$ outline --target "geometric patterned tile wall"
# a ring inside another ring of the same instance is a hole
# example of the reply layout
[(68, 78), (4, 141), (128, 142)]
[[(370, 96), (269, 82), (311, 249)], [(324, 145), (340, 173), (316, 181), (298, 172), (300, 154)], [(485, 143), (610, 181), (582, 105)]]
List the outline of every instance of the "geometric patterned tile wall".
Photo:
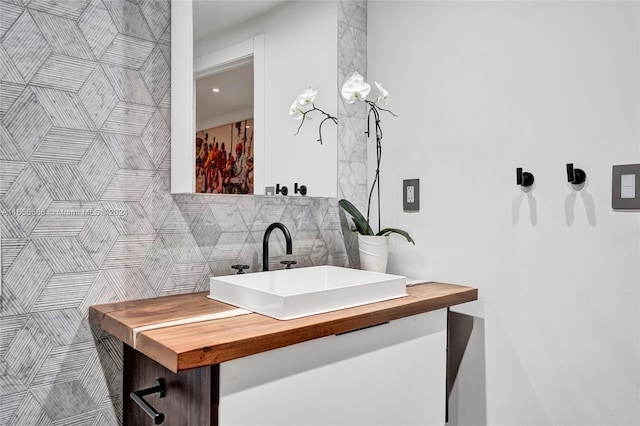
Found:
[[(367, 139), (365, 134), (367, 119), (367, 111), (365, 103), (346, 104), (343, 99), (339, 96), (338, 113), (338, 131), (339, 135), (338, 158), (338, 198), (345, 198), (352, 202), (360, 211), (365, 211), (368, 197), (367, 178)], [(367, 72), (367, 0), (343, 0), (339, 2), (338, 17), (338, 78), (341, 85), (353, 72), (357, 71), (366, 78)], [(359, 268), (359, 261), (357, 235), (349, 230), (352, 224), (342, 211), (341, 218), (348, 257), (351, 265)]]
[[(209, 276), (231, 273), (231, 264), (247, 262), (255, 271), (261, 267), (262, 235), (269, 223), (279, 220), (287, 225), (294, 238), (294, 258), (302, 266), (325, 264), (344, 265), (348, 264), (336, 199), (196, 195), (171, 196), (168, 190), (170, 134), (170, 9), (168, 0), (0, 0), (0, 228), (2, 232), (2, 290), (0, 302), (0, 425), (116, 425), (121, 423), (122, 345), (116, 340), (88, 327), (87, 310), (92, 304), (206, 290)], [(284, 253), (284, 241), (277, 231), (271, 241), (272, 262), (276, 268)]]

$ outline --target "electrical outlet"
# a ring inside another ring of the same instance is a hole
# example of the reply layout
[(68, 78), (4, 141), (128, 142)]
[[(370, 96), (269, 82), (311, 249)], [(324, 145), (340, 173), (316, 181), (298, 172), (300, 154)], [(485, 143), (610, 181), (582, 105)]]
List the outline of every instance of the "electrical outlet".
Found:
[(406, 197), (407, 203), (413, 203), (415, 202), (414, 193), (414, 186), (411, 185), (406, 187)]
[(412, 179), (408, 180), (403, 180), (403, 211), (419, 211), (419, 179)]

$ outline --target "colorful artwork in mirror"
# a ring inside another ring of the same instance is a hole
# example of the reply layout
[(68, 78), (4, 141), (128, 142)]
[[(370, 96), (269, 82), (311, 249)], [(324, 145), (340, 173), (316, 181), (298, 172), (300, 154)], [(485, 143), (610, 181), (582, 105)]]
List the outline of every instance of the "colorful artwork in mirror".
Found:
[(254, 150), (253, 131), (253, 119), (248, 119), (204, 130), (198, 131), (195, 138), (196, 148), (196, 192), (201, 193), (232, 194), (253, 194), (253, 154)]

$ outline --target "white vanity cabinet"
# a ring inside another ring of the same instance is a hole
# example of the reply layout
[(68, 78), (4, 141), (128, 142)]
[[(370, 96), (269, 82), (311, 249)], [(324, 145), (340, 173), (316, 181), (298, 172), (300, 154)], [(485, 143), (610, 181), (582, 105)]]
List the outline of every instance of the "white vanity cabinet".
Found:
[(445, 391), (447, 314), (446, 309), (440, 309), (348, 333), (330, 336), (222, 363), (220, 369), (219, 425), (223, 426), (258, 425), (303, 426), (333, 425), (358, 426), (445, 425)]

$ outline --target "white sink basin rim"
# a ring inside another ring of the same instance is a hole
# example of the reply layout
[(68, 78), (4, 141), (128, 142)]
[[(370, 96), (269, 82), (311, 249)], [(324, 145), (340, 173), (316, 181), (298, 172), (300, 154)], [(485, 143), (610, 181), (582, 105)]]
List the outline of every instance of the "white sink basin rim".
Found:
[(210, 279), (210, 298), (232, 305), (278, 319), (287, 320), (406, 296), (406, 277), (402, 276), (325, 265), (311, 267), (260, 272), (245, 274), (214, 277)]

